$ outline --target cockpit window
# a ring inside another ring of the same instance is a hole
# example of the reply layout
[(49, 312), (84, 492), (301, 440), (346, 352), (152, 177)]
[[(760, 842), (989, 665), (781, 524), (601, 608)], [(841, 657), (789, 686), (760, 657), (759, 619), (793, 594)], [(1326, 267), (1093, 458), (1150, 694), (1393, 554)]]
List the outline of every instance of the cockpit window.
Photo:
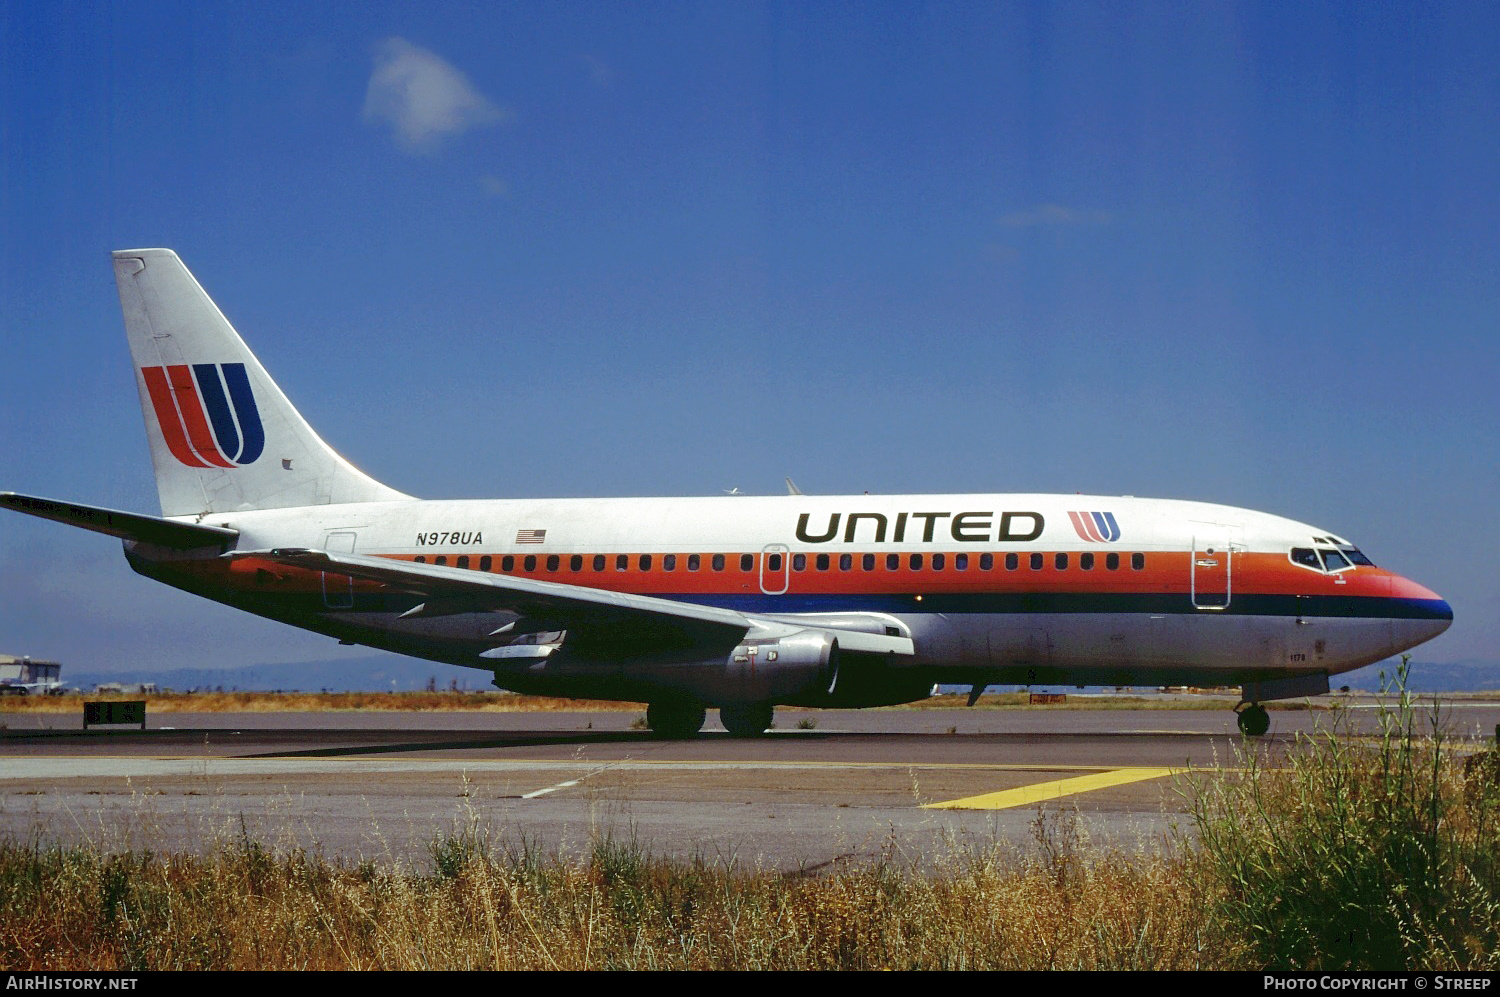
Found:
[(1334, 572), (1352, 567), (1352, 564), (1339, 552), (1335, 550), (1324, 549), (1319, 552), (1322, 554), (1327, 571)]
[[(1290, 558), (1295, 564), (1312, 569), (1332, 573), (1348, 570), (1356, 566), (1373, 566), (1372, 562), (1356, 548), (1349, 544), (1340, 542), (1335, 550), (1332, 546), (1320, 546), (1315, 548), (1295, 547), (1291, 549)], [(1314, 538), (1315, 542), (1324, 538)]]

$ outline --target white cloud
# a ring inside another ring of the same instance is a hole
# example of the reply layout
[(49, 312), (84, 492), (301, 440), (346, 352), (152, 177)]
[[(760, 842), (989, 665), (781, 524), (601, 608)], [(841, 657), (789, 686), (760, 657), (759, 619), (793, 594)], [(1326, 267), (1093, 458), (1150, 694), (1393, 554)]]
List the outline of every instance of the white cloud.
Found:
[(1101, 225), (1110, 223), (1114, 216), (1108, 211), (1092, 211), (1069, 208), (1065, 206), (1054, 204), (1044, 204), (1002, 216), (998, 222), (1003, 226), (1013, 228), (1024, 228), (1046, 226)]
[(413, 152), (432, 152), (444, 138), (477, 127), (496, 123), (507, 117), (507, 113), (476, 90), (464, 74), (436, 54), (398, 37), (385, 39), (376, 49), (374, 70), (369, 82), (363, 113), (366, 122), (390, 122), (399, 145)]

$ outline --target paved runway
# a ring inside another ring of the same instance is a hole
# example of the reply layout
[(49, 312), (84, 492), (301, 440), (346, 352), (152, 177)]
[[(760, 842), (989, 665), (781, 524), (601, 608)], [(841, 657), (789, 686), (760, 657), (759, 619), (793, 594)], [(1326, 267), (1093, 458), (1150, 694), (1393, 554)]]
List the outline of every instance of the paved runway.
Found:
[[(1188, 771), (1207, 773), (1236, 764), (1242, 741), (1228, 712), (1180, 710), (978, 710), (778, 711), (778, 730), (756, 740), (736, 740), (721, 732), (712, 714), (704, 734), (691, 741), (662, 741), (630, 728), (635, 713), (352, 713), (156, 714), (145, 732), (126, 728), (81, 730), (78, 717), (0, 713), (0, 836), (157, 849), (210, 849), (250, 834), (271, 847), (317, 849), (330, 856), (428, 862), (428, 844), (451, 831), (475, 825), (502, 845), (578, 854), (602, 837), (636, 840), (654, 853), (796, 869), (890, 853), (915, 861), (937, 861), (962, 849), (1032, 841), (1040, 809), (1077, 811), (1079, 827), (1092, 839), (1132, 850), (1163, 849), (1184, 821)], [(1272, 733), (1254, 749), (1275, 752), (1329, 714), (1274, 710)], [(1500, 704), (1448, 707), (1444, 723), (1458, 735), (1492, 733)], [(1355, 709), (1342, 722), (1368, 728), (1374, 711)]]

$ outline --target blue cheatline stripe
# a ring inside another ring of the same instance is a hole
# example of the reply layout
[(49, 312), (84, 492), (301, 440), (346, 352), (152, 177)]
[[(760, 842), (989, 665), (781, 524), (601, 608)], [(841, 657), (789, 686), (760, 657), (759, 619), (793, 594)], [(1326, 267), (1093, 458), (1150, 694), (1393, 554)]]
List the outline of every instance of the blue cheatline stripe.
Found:
[(193, 364), (192, 368), (198, 388), (198, 393), (208, 413), (217, 445), (222, 455), (233, 462), (240, 449), (240, 440), (220, 378), (217, 364)]
[(1118, 540), (1120, 536), (1120, 529), (1112, 512), (1095, 513), (1096, 518), (1103, 518), (1100, 523), (1101, 531), (1107, 541), (1112, 542)]
[(263, 452), (265, 440), (263, 427), (248, 379), (244, 364), (238, 363), (220, 364), (244, 441), (243, 448), (235, 461), (241, 465), (253, 463)]

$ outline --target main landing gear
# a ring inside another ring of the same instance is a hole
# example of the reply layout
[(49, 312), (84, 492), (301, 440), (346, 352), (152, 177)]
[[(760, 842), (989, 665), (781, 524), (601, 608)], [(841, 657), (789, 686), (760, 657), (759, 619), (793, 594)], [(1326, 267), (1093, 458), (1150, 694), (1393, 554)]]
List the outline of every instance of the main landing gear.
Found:
[(720, 721), (731, 736), (739, 738), (757, 737), (764, 733), (773, 724), (774, 708), (770, 703), (729, 704), (720, 707)]
[(1268, 713), (1264, 706), (1257, 703), (1243, 704), (1236, 710), (1239, 728), (1245, 736), (1258, 737), (1265, 735), (1269, 728), (1270, 722)]
[(657, 702), (648, 704), (646, 716), (647, 725), (657, 736), (668, 739), (689, 739), (698, 733), (706, 719), (706, 710), (700, 705), (675, 702)]

